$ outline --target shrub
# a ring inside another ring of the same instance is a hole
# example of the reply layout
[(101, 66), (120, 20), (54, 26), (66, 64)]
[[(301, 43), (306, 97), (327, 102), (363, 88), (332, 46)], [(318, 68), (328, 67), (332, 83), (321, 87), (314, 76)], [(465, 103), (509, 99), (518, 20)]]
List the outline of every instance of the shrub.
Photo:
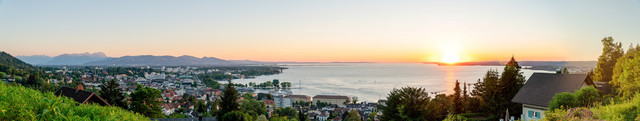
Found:
[(222, 120), (223, 121), (249, 121), (252, 120), (248, 117), (251, 117), (245, 113), (244, 113), (240, 111), (233, 111), (229, 112), (223, 115)]
[(562, 92), (564, 93), (559, 93), (555, 95), (549, 105), (549, 110), (560, 109), (565, 109), (574, 107), (578, 106), (579, 103), (575, 95), (571, 93), (567, 92)]
[(580, 103), (580, 106), (584, 106), (588, 107), (593, 106), (595, 102), (597, 102), (600, 96), (598, 90), (592, 86), (587, 86), (589, 87), (581, 88), (580, 90), (576, 91), (575, 95)]
[(640, 111), (640, 98), (639, 94), (636, 94), (632, 99), (625, 101), (622, 103), (606, 105), (601, 106), (597, 106), (591, 109), (600, 119), (609, 120), (617, 120), (615, 121), (624, 120), (633, 120), (638, 119)]

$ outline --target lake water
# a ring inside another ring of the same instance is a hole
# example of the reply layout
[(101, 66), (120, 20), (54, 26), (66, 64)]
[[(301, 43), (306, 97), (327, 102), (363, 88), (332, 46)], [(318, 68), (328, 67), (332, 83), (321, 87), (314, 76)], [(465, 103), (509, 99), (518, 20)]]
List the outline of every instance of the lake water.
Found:
[[(410, 63), (306, 63), (302, 64), (284, 64), (283, 67), (288, 67), (280, 74), (265, 76), (261, 76), (251, 79), (240, 79), (234, 80), (234, 83), (248, 84), (250, 82), (260, 83), (278, 78), (281, 82), (291, 82), (293, 87), (302, 87), (302, 89), (292, 89), (293, 94), (302, 94), (312, 97), (316, 95), (339, 95), (354, 96), (358, 97), (360, 101), (375, 101), (386, 98), (387, 94), (393, 89), (409, 86), (416, 87), (422, 87), (431, 92), (443, 92), (448, 94), (453, 92), (453, 88), (456, 80), (469, 83), (474, 83), (485, 75), (488, 70), (495, 69), (502, 73), (504, 66), (439, 66), (432, 64)], [(550, 72), (544, 71), (522, 69), (523, 75), (527, 78), (534, 72)]]

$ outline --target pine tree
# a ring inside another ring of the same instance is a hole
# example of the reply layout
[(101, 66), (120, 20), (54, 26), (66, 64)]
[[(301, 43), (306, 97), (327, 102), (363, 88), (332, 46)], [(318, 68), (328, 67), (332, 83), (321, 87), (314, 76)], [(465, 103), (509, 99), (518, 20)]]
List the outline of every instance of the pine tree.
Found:
[(498, 113), (499, 117), (503, 117), (504, 113), (508, 108), (509, 114), (513, 116), (517, 116), (521, 114), (521, 104), (510, 102), (519, 90), (524, 84), (525, 78), (520, 71), (521, 67), (519, 65), (517, 61), (516, 62), (513, 56), (510, 61), (506, 65), (498, 83), (499, 87), (500, 96), (498, 98), (499, 105), (497, 105), (498, 109)]
[(614, 44), (614, 40), (610, 37), (605, 37), (605, 38), (601, 40), (603, 45), (603, 50), (602, 55), (599, 56), (597, 66), (592, 77), (593, 81), (605, 82), (609, 82), (612, 78), (613, 73), (613, 69), (618, 59), (624, 55), (624, 52), (621, 47), (623, 45), (619, 42), (615, 42)]
[(114, 80), (111, 80), (105, 84), (101, 85), (100, 86), (101, 90), (98, 93), (100, 96), (101, 97), (107, 101), (111, 106), (116, 106), (120, 107), (124, 109), (128, 109), (128, 107), (124, 101), (126, 99), (121, 91), (120, 85)]
[(463, 89), (462, 102), (463, 102), (462, 106), (463, 104), (462, 109), (463, 107), (462, 112), (465, 113), (469, 112), (468, 108), (471, 108), (468, 106), (470, 106), (469, 104), (470, 98), (468, 94), (467, 87), (467, 85), (465, 81), (463, 84)]
[(460, 84), (458, 80), (457, 79), (455, 85), (454, 89), (454, 93), (452, 98), (453, 98), (452, 100), (454, 104), (452, 113), (455, 114), (459, 114), (463, 112), (462, 109), (463, 108), (461, 94)]
[(231, 79), (229, 79), (227, 84), (221, 96), (220, 110), (219, 111), (218, 116), (221, 117), (227, 113), (230, 112), (234, 111), (238, 111), (240, 107), (238, 100), (240, 96), (240, 95), (237, 91), (233, 85), (233, 84), (231, 81)]
[(481, 110), (485, 112), (492, 113), (493, 115), (497, 114), (498, 110), (503, 110), (498, 107), (497, 107), (500, 100), (498, 100), (500, 92), (499, 92), (498, 88), (499, 88), (498, 84), (499, 78), (499, 72), (496, 70), (490, 69), (492, 70), (487, 71), (481, 82), (480, 78), (475, 85), (474, 83), (474, 90), (472, 90), (471, 95), (477, 98), (479, 102), (478, 107), (478, 108), (474, 110)]

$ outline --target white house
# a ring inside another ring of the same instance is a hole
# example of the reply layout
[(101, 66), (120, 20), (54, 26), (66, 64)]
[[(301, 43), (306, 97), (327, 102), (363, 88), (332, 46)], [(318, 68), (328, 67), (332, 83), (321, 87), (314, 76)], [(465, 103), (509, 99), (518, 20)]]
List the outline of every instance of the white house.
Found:
[(595, 84), (588, 77), (587, 79), (587, 74), (566, 74), (544, 73), (534, 73), (526, 82), (511, 101), (513, 102), (522, 104), (522, 111), (521, 120), (527, 121), (532, 120), (538, 120), (543, 119), (545, 115), (544, 112), (548, 110), (549, 104), (555, 94), (565, 92), (573, 92), (583, 87), (592, 86)]
[(287, 107), (291, 107), (292, 105), (292, 99), (290, 97), (282, 95), (276, 95), (275, 97), (274, 95), (274, 100), (276, 107), (282, 108)]

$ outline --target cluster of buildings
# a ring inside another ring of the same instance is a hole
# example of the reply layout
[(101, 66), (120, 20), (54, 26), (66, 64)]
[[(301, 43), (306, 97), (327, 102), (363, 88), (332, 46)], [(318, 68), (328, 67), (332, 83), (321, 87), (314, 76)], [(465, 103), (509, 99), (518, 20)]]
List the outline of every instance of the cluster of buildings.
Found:
[[(110, 105), (95, 93), (93, 93), (89, 90), (97, 91), (104, 82), (101, 80), (116, 80), (124, 94), (130, 94), (136, 90), (138, 84), (156, 89), (161, 90), (162, 112), (167, 115), (173, 114), (179, 109), (183, 109), (186, 111), (185, 115), (196, 117), (198, 115), (193, 104), (180, 101), (185, 96), (189, 96), (194, 97), (199, 100), (203, 100), (207, 102), (213, 101), (221, 95), (221, 90), (209, 88), (202, 83), (200, 79), (188, 75), (218, 71), (214, 69), (208, 70), (200, 70), (190, 67), (160, 68), (161, 72), (146, 72), (141, 76), (130, 76), (125, 74), (111, 75), (106, 72), (94, 71), (99, 69), (97, 68), (93, 71), (70, 71), (65, 69), (49, 73), (59, 73), (59, 75), (64, 75), (63, 79), (53, 79), (47, 80), (51, 83), (80, 83), (79, 87), (74, 88), (64, 87), (56, 91), (56, 93), (71, 97), (82, 103), (97, 103), (103, 105)], [(378, 103), (374, 103), (362, 102), (353, 104), (350, 97), (341, 95), (317, 95), (312, 97), (305, 95), (297, 95), (293, 94), (288, 90), (274, 90), (270, 89), (266, 92), (260, 93), (256, 93), (252, 87), (235, 87), (242, 94), (249, 93), (267, 105), (267, 109), (270, 117), (277, 108), (283, 108), (290, 107), (303, 112), (308, 115), (310, 119), (315, 121), (336, 120), (341, 120), (341, 114), (354, 110), (358, 112), (362, 119), (368, 119), (371, 113), (377, 112)], [(261, 95), (270, 97), (272, 98), (257, 98)], [(81, 74), (77, 78), (77, 73)], [(317, 104), (322, 102), (322, 106)]]
[[(341, 117), (342, 114), (353, 110), (357, 112), (362, 119), (368, 119), (371, 113), (375, 113), (378, 109), (378, 102), (374, 103), (366, 102), (366, 101), (358, 103), (351, 103), (351, 98), (347, 96), (339, 95), (317, 95), (312, 97), (305, 95), (299, 95), (283, 93), (279, 93), (276, 91), (271, 91), (268, 93), (259, 93), (256, 95), (273, 95), (273, 100), (267, 99), (259, 99), (267, 104), (267, 110), (271, 115), (275, 108), (282, 108), (291, 107), (306, 114), (312, 121), (342, 120)], [(377, 113), (373, 115), (379, 116), (380, 114)], [(379, 102), (384, 102), (384, 100), (380, 100)], [(324, 105), (317, 105), (321, 103)], [(331, 116), (333, 113), (333, 117)]]

